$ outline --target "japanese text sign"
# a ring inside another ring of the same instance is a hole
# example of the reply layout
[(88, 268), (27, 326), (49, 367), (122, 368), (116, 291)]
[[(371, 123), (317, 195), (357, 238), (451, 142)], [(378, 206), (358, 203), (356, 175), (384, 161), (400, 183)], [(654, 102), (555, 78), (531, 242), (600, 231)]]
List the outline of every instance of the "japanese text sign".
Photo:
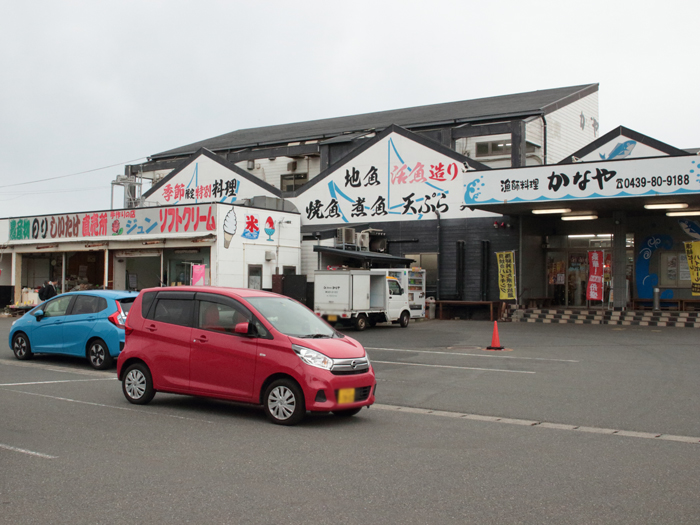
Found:
[(586, 293), (587, 300), (603, 301), (603, 278), (604, 272), (603, 255), (603, 251), (588, 251), (589, 265), (589, 275)]

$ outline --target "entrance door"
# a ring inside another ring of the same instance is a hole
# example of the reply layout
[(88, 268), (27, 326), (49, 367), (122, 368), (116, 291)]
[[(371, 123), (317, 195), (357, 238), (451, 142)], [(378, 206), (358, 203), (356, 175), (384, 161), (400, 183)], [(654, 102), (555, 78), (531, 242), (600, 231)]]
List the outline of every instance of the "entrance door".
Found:
[(571, 251), (568, 256), (567, 279), (567, 306), (586, 306), (586, 285), (588, 278), (588, 255), (586, 251), (581, 251), (577, 252)]
[(567, 306), (567, 301), (566, 286), (567, 256), (566, 252), (549, 252), (547, 255), (547, 297), (552, 297), (552, 304), (556, 306)]
[(248, 288), (253, 289), (262, 290), (262, 265), (248, 265)]

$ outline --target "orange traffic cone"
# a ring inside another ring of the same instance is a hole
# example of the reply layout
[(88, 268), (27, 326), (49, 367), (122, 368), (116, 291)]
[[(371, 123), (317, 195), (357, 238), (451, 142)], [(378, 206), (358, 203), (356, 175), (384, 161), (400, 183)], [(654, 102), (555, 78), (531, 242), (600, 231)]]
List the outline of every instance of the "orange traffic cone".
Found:
[(499, 337), (498, 332), (497, 323), (498, 322), (494, 321), (494, 329), (493, 333), (491, 346), (487, 346), (487, 350), (504, 350), (504, 347), (500, 345)]

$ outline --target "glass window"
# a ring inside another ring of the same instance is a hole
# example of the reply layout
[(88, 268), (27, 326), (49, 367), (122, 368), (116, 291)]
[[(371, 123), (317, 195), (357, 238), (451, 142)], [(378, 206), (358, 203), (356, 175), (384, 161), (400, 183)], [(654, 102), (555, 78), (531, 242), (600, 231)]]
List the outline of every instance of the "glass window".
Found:
[(52, 300), (47, 303), (44, 309), (44, 317), (64, 316), (66, 312), (71, 301), (74, 296), (63, 296)]
[[(135, 298), (125, 298), (117, 300), (125, 314), (129, 314), (128, 313), (131, 307), (135, 301)], [(150, 302), (149, 305), (150, 307)]]
[(233, 333), (235, 332), (235, 326), (239, 323), (252, 321), (252, 314), (241, 305), (215, 303), (207, 301), (200, 301), (198, 326), (203, 329)]
[(107, 308), (107, 302), (104, 298), (86, 295), (77, 296), (70, 315), (76, 315), (91, 314), (99, 312)]
[(324, 321), (318, 317), (310, 310), (301, 304), (289, 298), (265, 296), (267, 297), (252, 297), (247, 299), (276, 329), (286, 335), (300, 337), (338, 337), (337, 332)]
[(149, 312), (155, 298), (158, 292), (144, 292), (142, 300), (142, 309), (141, 313), (144, 318), (153, 318), (148, 316)]
[(390, 295), (401, 295), (402, 290), (398, 282), (390, 280), (389, 282), (388, 280), (389, 291)]
[(194, 301), (186, 299), (159, 299), (156, 305), (154, 316), (155, 321), (184, 326), (192, 326), (192, 318)]
[(280, 176), (280, 187), (281, 191), (293, 191), (303, 186), (308, 180), (308, 174), (304, 173), (302, 174), (285, 174)]

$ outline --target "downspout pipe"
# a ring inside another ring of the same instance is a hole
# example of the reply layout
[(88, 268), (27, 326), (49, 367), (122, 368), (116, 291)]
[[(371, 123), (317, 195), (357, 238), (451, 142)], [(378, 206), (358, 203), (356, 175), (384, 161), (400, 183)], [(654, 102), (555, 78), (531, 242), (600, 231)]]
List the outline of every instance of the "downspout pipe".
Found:
[(441, 299), (440, 275), (442, 266), (441, 263), (441, 224), (440, 220), (441, 218), (440, 213), (436, 208), (435, 212), (437, 219), (437, 271), (436, 294), (436, 301)]
[(543, 122), (543, 153), (544, 165), (547, 165), (547, 124), (546, 119), (544, 115), (544, 113), (542, 113), (541, 118)]

